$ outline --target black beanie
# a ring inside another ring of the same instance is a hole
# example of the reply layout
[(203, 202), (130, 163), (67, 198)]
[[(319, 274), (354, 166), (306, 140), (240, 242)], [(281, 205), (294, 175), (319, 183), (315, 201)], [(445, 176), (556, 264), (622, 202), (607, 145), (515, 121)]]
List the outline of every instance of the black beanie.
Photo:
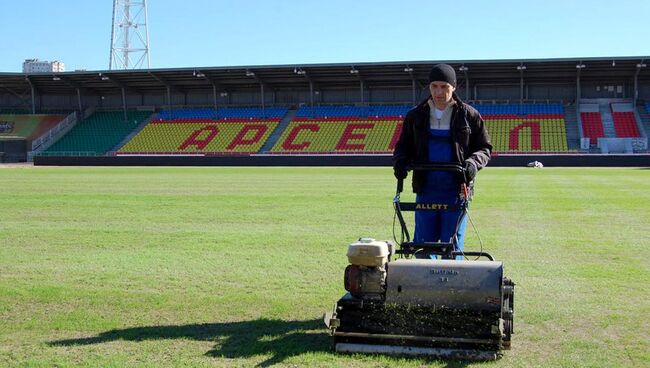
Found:
[(432, 69), (429, 74), (429, 83), (436, 81), (441, 81), (446, 82), (456, 88), (456, 74), (454, 70), (450, 65), (446, 64), (436, 64)]

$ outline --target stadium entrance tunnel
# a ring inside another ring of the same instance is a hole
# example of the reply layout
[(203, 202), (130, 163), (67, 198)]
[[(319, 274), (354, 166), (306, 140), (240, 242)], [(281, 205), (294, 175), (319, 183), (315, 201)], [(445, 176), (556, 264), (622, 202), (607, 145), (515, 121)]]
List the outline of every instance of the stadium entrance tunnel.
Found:
[(282, 362), (288, 358), (308, 353), (323, 352), (329, 352), (329, 337), (322, 328), (322, 318), (312, 320), (294, 321), (263, 319), (248, 321), (198, 324), (151, 326), (137, 327), (107, 331), (91, 337), (51, 341), (49, 345), (55, 347), (99, 344), (117, 341), (138, 341), (172, 339), (187, 339), (199, 341), (216, 341), (217, 343), (213, 349), (205, 353), (206, 356), (233, 359), (246, 359), (262, 355), (271, 355), (268, 359), (256, 365), (260, 367), (271, 366)]

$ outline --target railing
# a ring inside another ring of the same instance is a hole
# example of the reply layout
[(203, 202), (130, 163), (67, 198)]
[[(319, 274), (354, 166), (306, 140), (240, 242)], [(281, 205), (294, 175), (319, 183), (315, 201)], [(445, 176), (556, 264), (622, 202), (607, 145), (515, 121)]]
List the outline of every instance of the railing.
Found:
[(71, 128), (75, 126), (77, 122), (77, 113), (73, 112), (60, 122), (53, 128), (38, 138), (32, 141), (31, 150), (34, 151), (38, 149), (42, 150), (46, 148), (44, 145), (59, 138), (64, 134), (68, 132)]
[(47, 152), (42, 152), (37, 155), (41, 156), (95, 156), (103, 156), (105, 155), (101, 152), (91, 151), (45, 151)]

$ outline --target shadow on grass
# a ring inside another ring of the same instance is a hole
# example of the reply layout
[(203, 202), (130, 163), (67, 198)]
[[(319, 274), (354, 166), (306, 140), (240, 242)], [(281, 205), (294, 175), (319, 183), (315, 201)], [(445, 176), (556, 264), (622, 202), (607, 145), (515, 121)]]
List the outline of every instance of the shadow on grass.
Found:
[(259, 319), (260, 320), (226, 323), (219, 323), (180, 325), (136, 327), (103, 332), (93, 337), (53, 341), (48, 344), (54, 346), (68, 346), (97, 344), (120, 340), (129, 341), (137, 341), (167, 339), (190, 339), (200, 341), (215, 341), (215, 348), (206, 353), (207, 356), (232, 358), (249, 358), (259, 355), (271, 354), (270, 358), (258, 364), (259, 367), (267, 367), (281, 362), (290, 357), (313, 352), (329, 352), (330, 341), (322, 325), (322, 320), (290, 321)]
[[(48, 342), (49, 346), (73, 346), (98, 344), (116, 341), (136, 341), (171, 339), (186, 339), (215, 342), (215, 347), (206, 353), (207, 356), (233, 359), (240, 358), (250, 358), (260, 355), (271, 355), (268, 359), (258, 364), (257, 367), (268, 367), (282, 362), (288, 358), (308, 353), (331, 352), (331, 343), (330, 338), (326, 333), (321, 319), (302, 321), (291, 321), (260, 319), (260, 320), (225, 323), (155, 326), (136, 327), (103, 332), (96, 336), (84, 338), (68, 339)], [(445, 368), (466, 367), (468, 362), (457, 360), (444, 361), (433, 358), (424, 358), (424, 362), (445, 364)], [(389, 359), (399, 359), (399, 357), (392, 357)]]

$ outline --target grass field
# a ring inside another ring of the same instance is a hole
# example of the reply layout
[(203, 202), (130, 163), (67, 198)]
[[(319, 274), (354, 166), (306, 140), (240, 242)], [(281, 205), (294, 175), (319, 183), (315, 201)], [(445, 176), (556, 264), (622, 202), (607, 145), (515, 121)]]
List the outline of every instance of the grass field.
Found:
[[(506, 274), (517, 283), (514, 346), (500, 361), (489, 363), (445, 362), (425, 359), (378, 356), (340, 356), (329, 351), (329, 340), (320, 317), (343, 293), (343, 273), (347, 244), (362, 236), (391, 238), (394, 181), (388, 168), (56, 168), (22, 167), (0, 169), (0, 366), (229, 366), (418, 367), (422, 366), (575, 367), (650, 367), (650, 169), (489, 168), (480, 173), (471, 213), (487, 250), (505, 263)], [(469, 232), (465, 248), (472, 249), (477, 237)]]

